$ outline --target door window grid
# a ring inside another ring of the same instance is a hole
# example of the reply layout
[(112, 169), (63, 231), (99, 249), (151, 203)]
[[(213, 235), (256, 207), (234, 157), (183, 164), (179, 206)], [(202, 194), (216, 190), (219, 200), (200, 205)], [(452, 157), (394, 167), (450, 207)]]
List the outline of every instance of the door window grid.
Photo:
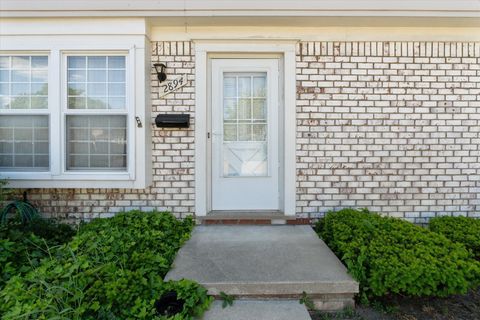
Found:
[(250, 177), (254, 176), (258, 177), (268, 175), (267, 122), (266, 73), (223, 73), (223, 122), (223, 166), (222, 171), (224, 177)]
[(0, 56), (0, 109), (48, 109), (48, 56)]
[(223, 119), (224, 133), (224, 141), (266, 141), (267, 135), (267, 112), (266, 87), (266, 76), (264, 73), (252, 74), (240, 74), (224, 73), (224, 115)]

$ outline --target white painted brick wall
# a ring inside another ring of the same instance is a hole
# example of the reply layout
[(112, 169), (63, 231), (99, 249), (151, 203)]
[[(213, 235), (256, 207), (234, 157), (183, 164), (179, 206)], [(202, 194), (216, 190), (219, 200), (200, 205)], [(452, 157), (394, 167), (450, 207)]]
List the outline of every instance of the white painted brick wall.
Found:
[(318, 217), (328, 211), (348, 207), (364, 207), (418, 223), (424, 223), (435, 215), (466, 215), (480, 217), (480, 43), (382, 42), (355, 42), (321, 43), (303, 42), (297, 46), (297, 173), (297, 213), (304, 217)]
[[(391, 42), (303, 42), (298, 44), (297, 57), (297, 212), (299, 217), (314, 218), (323, 215), (326, 211), (346, 207), (364, 207), (422, 224), (435, 215), (468, 215), (480, 218), (480, 43)], [(169, 210), (181, 217), (194, 211), (194, 135), (195, 121), (194, 70), (195, 66), (193, 44), (189, 42), (153, 42), (152, 62), (166, 62), (168, 75), (188, 74), (189, 83), (179, 91), (159, 99), (156, 76), (152, 68), (152, 123), (157, 113), (188, 112), (193, 117), (191, 129), (171, 130), (153, 128), (153, 186), (145, 190), (115, 189), (50, 189), (30, 190), (31, 198), (49, 215), (73, 220), (109, 216), (113, 213), (135, 208)]]

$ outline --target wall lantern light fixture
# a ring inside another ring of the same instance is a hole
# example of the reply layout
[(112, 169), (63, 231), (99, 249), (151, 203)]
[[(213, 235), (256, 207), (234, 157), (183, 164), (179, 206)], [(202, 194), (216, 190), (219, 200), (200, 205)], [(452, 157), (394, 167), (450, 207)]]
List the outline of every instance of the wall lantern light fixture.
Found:
[(167, 76), (165, 72), (166, 66), (165, 64), (161, 63), (155, 63), (154, 66), (157, 73), (157, 77), (160, 83), (166, 80)]

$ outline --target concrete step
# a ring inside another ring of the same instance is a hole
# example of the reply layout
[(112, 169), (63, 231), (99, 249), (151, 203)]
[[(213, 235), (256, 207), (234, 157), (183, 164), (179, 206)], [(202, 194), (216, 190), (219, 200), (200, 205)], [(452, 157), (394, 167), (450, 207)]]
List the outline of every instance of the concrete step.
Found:
[(304, 292), (311, 298), (319, 310), (338, 310), (354, 305), (354, 296), (358, 291), (358, 283), (351, 278), (343, 265), (309, 226), (280, 225), (276, 226), (231, 226), (217, 225), (205, 226), (195, 227), (190, 240), (181, 249), (177, 255), (172, 269), (166, 276), (166, 280), (186, 278), (194, 280), (205, 286), (211, 295), (218, 297), (221, 292), (240, 298), (269, 299), (287, 299), (298, 300)]
[(215, 301), (209, 310), (204, 315), (202, 320), (275, 320), (312, 320), (305, 306), (300, 304), (298, 300), (235, 300), (232, 306), (222, 308), (222, 301)]

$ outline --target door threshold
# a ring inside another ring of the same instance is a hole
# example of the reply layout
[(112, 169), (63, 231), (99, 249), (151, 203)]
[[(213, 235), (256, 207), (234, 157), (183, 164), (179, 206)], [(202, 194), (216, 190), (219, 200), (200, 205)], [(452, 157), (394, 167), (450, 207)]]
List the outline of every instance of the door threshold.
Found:
[(296, 220), (296, 216), (286, 216), (283, 211), (269, 210), (240, 210), (242, 211), (234, 210), (214, 210), (216, 211), (211, 211), (205, 216), (196, 216), (197, 220), (206, 224), (285, 224), (291, 220)]

